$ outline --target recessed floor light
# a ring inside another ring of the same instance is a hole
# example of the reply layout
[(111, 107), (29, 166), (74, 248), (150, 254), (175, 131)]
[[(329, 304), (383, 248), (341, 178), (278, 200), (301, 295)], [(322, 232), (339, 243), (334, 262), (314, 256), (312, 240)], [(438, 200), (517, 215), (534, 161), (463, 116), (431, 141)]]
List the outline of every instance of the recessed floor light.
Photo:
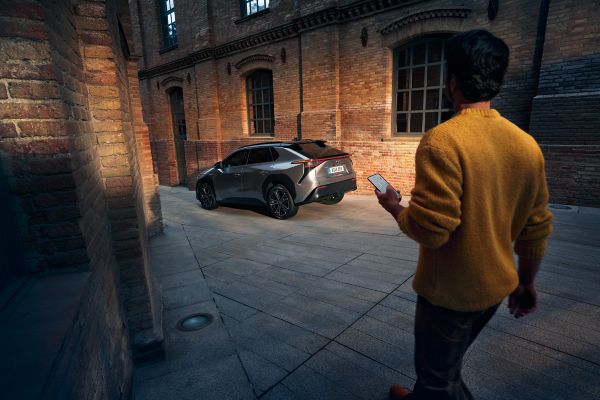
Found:
[(209, 325), (214, 321), (214, 317), (210, 314), (204, 313), (198, 313), (187, 316), (183, 318), (177, 323), (176, 328), (181, 331), (186, 331), (186, 332), (199, 330)]

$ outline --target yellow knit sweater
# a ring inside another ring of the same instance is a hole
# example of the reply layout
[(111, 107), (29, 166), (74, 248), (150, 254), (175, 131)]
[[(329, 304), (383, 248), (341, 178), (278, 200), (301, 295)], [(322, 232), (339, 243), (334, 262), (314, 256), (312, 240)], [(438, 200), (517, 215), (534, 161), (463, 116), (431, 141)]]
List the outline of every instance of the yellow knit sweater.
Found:
[(414, 290), (435, 305), (458, 311), (473, 311), (482, 310), (498, 303), (518, 286), (518, 278), (513, 253), (513, 241), (515, 253), (524, 258), (539, 259), (545, 254), (547, 236), (552, 232), (552, 214), (547, 210), (548, 194), (541, 150), (533, 138), (499, 114), (496, 110), (463, 109), (452, 118), (427, 132), (422, 139), (416, 153), (416, 179), (410, 203), (398, 216), (398, 223), (402, 231), (420, 244), (420, 253), (416, 274), (413, 281)]

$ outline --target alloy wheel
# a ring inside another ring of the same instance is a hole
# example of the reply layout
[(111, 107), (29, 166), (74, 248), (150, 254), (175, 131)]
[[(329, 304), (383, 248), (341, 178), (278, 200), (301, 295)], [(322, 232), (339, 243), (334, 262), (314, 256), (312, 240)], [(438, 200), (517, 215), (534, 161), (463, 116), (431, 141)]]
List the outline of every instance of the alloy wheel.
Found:
[(286, 216), (289, 212), (291, 208), (291, 200), (288, 194), (284, 189), (280, 188), (275, 188), (271, 193), (269, 199), (269, 206), (272, 212), (277, 218), (281, 218)]
[(208, 183), (203, 183), (197, 186), (197, 197), (203, 209), (210, 209), (215, 208), (214, 206), (216, 201), (215, 198), (214, 193), (212, 189)]

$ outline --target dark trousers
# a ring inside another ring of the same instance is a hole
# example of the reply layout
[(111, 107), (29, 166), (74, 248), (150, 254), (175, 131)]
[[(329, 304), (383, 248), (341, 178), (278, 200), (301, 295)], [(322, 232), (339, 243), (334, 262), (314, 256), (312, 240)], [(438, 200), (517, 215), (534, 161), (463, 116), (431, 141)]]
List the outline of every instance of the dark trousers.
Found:
[(495, 313), (498, 308), (499, 304), (482, 311), (472, 312), (459, 312), (436, 306), (420, 296), (417, 301), (415, 321), (415, 365), (417, 376), (417, 380), (413, 390), (413, 399), (424, 400), (472, 400), (473, 396), (462, 380), (461, 371), (463, 357), (466, 351)]

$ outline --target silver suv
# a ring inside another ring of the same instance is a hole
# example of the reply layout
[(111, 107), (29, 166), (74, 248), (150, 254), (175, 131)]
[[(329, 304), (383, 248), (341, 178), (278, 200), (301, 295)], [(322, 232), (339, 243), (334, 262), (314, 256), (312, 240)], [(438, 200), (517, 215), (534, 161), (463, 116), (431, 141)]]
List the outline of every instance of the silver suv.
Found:
[(242, 147), (232, 153), (222, 161), (217, 162), (214, 166), (200, 173), (197, 179), (196, 196), (203, 208), (209, 210), (218, 207), (218, 203), (252, 203), (266, 206), (272, 216), (279, 219), (286, 219), (295, 215), (300, 205), (315, 202), (326, 204), (335, 204), (341, 201), (345, 193), (356, 190), (356, 175), (353, 169), (350, 155), (327, 145), (321, 140), (306, 140), (302, 141), (261, 143)]

